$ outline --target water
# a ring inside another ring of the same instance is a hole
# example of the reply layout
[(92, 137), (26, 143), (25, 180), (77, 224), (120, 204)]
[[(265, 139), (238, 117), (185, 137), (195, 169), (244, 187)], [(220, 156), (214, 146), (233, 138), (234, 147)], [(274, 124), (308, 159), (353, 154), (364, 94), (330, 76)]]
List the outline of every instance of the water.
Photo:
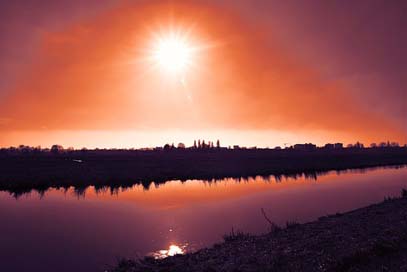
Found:
[(171, 181), (159, 186), (152, 185), (148, 191), (139, 186), (112, 192), (109, 189), (98, 191), (91, 187), (79, 193), (72, 188), (68, 190), (49, 189), (44, 195), (34, 192), (15, 198), (7, 192), (0, 192), (0, 263), (2, 271), (102, 271), (110, 265), (114, 265), (118, 257), (132, 257), (150, 254), (160, 257), (186, 251), (191, 251), (222, 241), (222, 236), (233, 229), (253, 233), (262, 233), (267, 230), (268, 224), (261, 212), (262, 207), (271, 220), (283, 226), (287, 221), (307, 222), (328, 214), (347, 211), (381, 201), (387, 196), (399, 196), (401, 188), (407, 188), (407, 167), (402, 168), (383, 168), (360, 171), (330, 172), (320, 175), (315, 179), (302, 177), (277, 179), (273, 177), (267, 179), (259, 177), (246, 180), (225, 179), (215, 182), (208, 182), (193, 180), (185, 182)]

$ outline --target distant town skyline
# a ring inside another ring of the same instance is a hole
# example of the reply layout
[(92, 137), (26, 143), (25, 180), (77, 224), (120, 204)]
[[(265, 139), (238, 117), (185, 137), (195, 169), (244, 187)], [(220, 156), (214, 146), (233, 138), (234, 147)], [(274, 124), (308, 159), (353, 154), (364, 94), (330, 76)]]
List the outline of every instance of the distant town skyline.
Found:
[(0, 134), (0, 147), (6, 147), (23, 145), (32, 146), (50, 147), (54, 144), (59, 144), (65, 147), (73, 147), (77, 149), (84, 148), (151, 148), (168, 144), (173, 144), (183, 143), (187, 146), (192, 146), (195, 140), (200, 139), (209, 140), (215, 142), (219, 140), (222, 146), (230, 146), (237, 145), (249, 147), (254, 146), (261, 148), (273, 148), (278, 146), (283, 147), (301, 143), (306, 143), (310, 142), (322, 147), (327, 143), (335, 143), (339, 142), (345, 145), (361, 142), (368, 147), (371, 143), (392, 142), (397, 142), (401, 145), (407, 144), (407, 140), (403, 142), (396, 139), (387, 138), (374, 141), (355, 139), (351, 136), (344, 135), (344, 136), (322, 134), (318, 131), (310, 132), (309, 138), (293, 133), (275, 131), (271, 132), (263, 131), (207, 131), (203, 133), (179, 131), (163, 131), (147, 132), (127, 131), (123, 132), (95, 131), (48, 131), (47, 133), (30, 131), (28, 132), (12, 134), (12, 137)]
[(307, 141), (301, 142), (285, 142), (280, 145), (267, 145), (263, 146), (253, 145), (247, 145), (236, 143), (230, 144), (221, 142), (220, 139), (194, 139), (192, 143), (184, 142), (170, 141), (160, 145), (149, 145), (141, 146), (143, 145), (117, 146), (81, 146), (57, 144), (50, 145), (28, 144), (21, 144), (6, 146), (0, 146), (0, 149), (17, 149), (21, 150), (26, 149), (39, 149), (43, 150), (50, 149), (50, 150), (55, 149), (68, 151), (70, 150), (93, 149), (115, 149), (142, 150), (175, 149), (287, 149), (306, 150), (318, 148), (336, 149), (349, 148), (366, 148), (395, 147), (407, 147), (407, 143), (400, 143), (396, 141), (389, 141), (391, 140), (376, 142), (361, 142), (359, 141), (346, 143), (338, 141), (334, 141), (322, 143), (315, 143)]

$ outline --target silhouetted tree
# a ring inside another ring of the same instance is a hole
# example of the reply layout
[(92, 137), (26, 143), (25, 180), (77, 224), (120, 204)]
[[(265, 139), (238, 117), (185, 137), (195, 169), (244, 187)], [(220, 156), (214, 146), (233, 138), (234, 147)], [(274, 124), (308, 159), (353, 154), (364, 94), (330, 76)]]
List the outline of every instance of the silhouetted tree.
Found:
[(52, 152), (50, 153), (57, 154), (63, 151), (64, 150), (62, 146), (60, 145), (55, 145), (57, 144), (53, 145), (52, 146), (50, 151)]
[(181, 149), (185, 149), (185, 144), (183, 143), (178, 143), (177, 148)]
[(381, 142), (379, 145), (379, 147), (384, 148), (382, 147), (386, 147), (386, 143), (385, 142)]
[(364, 145), (362, 143), (358, 142), (355, 142), (357, 143), (353, 146), (356, 148), (364, 148)]
[(220, 148), (220, 143), (219, 138), (216, 143), (216, 147), (219, 148)]
[(171, 147), (168, 143), (164, 145), (163, 149), (165, 150), (169, 150)]

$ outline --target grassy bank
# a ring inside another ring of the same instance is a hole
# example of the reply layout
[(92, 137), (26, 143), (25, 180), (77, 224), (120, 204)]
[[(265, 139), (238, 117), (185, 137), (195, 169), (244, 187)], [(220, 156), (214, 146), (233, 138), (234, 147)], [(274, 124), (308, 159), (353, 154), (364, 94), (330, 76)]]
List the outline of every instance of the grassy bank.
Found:
[(387, 199), (380, 203), (346, 213), (323, 217), (316, 221), (304, 224), (289, 224), (284, 228), (279, 228), (270, 224), (271, 229), (270, 233), (258, 236), (242, 234), (232, 234), (225, 237), (225, 241), (210, 248), (183, 255), (178, 255), (160, 260), (149, 258), (138, 260), (122, 260), (111, 272), (128, 272), (183, 271), (200, 272), (219, 271), (230, 272), (240, 271), (244, 272), (259, 271), (407, 271), (407, 191), (404, 190), (400, 199)]
[(331, 150), (319, 149), (306, 151), (261, 149), (253, 150), (163, 150), (159, 151), (103, 150), (75, 151), (58, 154), (47, 153), (31, 154), (0, 154), (0, 189), (18, 193), (28, 191), (32, 189), (44, 190), (50, 187), (65, 187), (74, 186), (78, 188), (83, 188), (90, 185), (101, 186), (127, 186), (135, 184), (142, 184), (147, 188), (152, 182), (159, 183), (175, 179), (183, 180), (192, 179), (203, 179), (208, 180), (229, 177), (239, 177), (279, 175), (302, 173), (314, 174), (329, 170), (344, 170), (344, 169), (407, 164), (407, 148), (369, 148), (367, 149), (349, 149)]

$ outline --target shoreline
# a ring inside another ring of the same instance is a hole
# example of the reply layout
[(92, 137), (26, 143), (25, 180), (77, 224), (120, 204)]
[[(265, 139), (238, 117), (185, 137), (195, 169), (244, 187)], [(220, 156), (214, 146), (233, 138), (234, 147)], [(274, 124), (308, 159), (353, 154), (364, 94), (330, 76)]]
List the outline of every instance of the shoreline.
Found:
[[(334, 169), (312, 172), (296, 172), (284, 174), (266, 175), (258, 175), (241, 177), (232, 177), (228, 176), (219, 178), (207, 179), (202, 179), (202, 181), (209, 183), (219, 183), (226, 179), (232, 179), (238, 182), (245, 181), (259, 177), (266, 179), (275, 179), (276, 181), (280, 181), (284, 179), (295, 179), (302, 178), (316, 180), (319, 178), (331, 173), (335, 173), (338, 175), (345, 174), (349, 172), (354, 173), (365, 173), (365, 172), (383, 169), (402, 169), (407, 167), (407, 164), (391, 164), (389, 165), (384, 165), (361, 167), (356, 168)], [(200, 179), (186, 179), (182, 180), (176, 179), (171, 179), (164, 182), (157, 182), (159, 183), (151, 182), (147, 183), (139, 182), (122, 183), (102, 184), (94, 185), (90, 184), (85, 186), (64, 185), (54, 186), (38, 187), (32, 188), (32, 187), (9, 190), (5, 189), (0, 186), (0, 192), (4, 192), (9, 194), (17, 199), (21, 196), (32, 192), (36, 192), (41, 195), (52, 189), (61, 189), (66, 190), (73, 188), (76, 194), (80, 197), (87, 188), (93, 187), (96, 191), (99, 190), (108, 189), (112, 192), (118, 189), (129, 189), (135, 186), (143, 186), (143, 190), (148, 191), (152, 185), (159, 186), (164, 185), (169, 182), (177, 181), (186, 182)]]
[(283, 150), (206, 150), (202, 151), (186, 150), (156, 151), (90, 151), (84, 152), (80, 151), (58, 154), (0, 154), (0, 190), (18, 194), (36, 190), (43, 191), (51, 187), (69, 187), (84, 188), (89, 186), (102, 187), (106, 186), (119, 187), (128, 187), (136, 184), (140, 184), (147, 188), (153, 183), (157, 184), (164, 183), (169, 180), (183, 180), (197, 179), (210, 180), (226, 178), (241, 178), (259, 176), (277, 176), (303, 174), (312, 176), (322, 172), (340, 170), (386, 166), (407, 165), (407, 148), (371, 149), (364, 149), (321, 150), (307, 151)]
[(223, 242), (196, 252), (159, 259), (148, 257), (137, 260), (121, 260), (116, 267), (109, 271), (114, 272), (125, 272), (188, 271), (193, 272), (222, 271), (226, 272), (239, 271), (245, 272), (258, 271), (407, 271), (407, 191), (402, 190), (402, 196), (398, 198), (387, 198), (382, 202), (343, 213), (320, 217), (318, 220), (302, 224), (288, 223), (285, 228), (281, 228), (265, 220), (265, 224), (270, 224), (270, 232), (262, 235), (253, 235), (241, 233), (232, 233), (226, 236)]

